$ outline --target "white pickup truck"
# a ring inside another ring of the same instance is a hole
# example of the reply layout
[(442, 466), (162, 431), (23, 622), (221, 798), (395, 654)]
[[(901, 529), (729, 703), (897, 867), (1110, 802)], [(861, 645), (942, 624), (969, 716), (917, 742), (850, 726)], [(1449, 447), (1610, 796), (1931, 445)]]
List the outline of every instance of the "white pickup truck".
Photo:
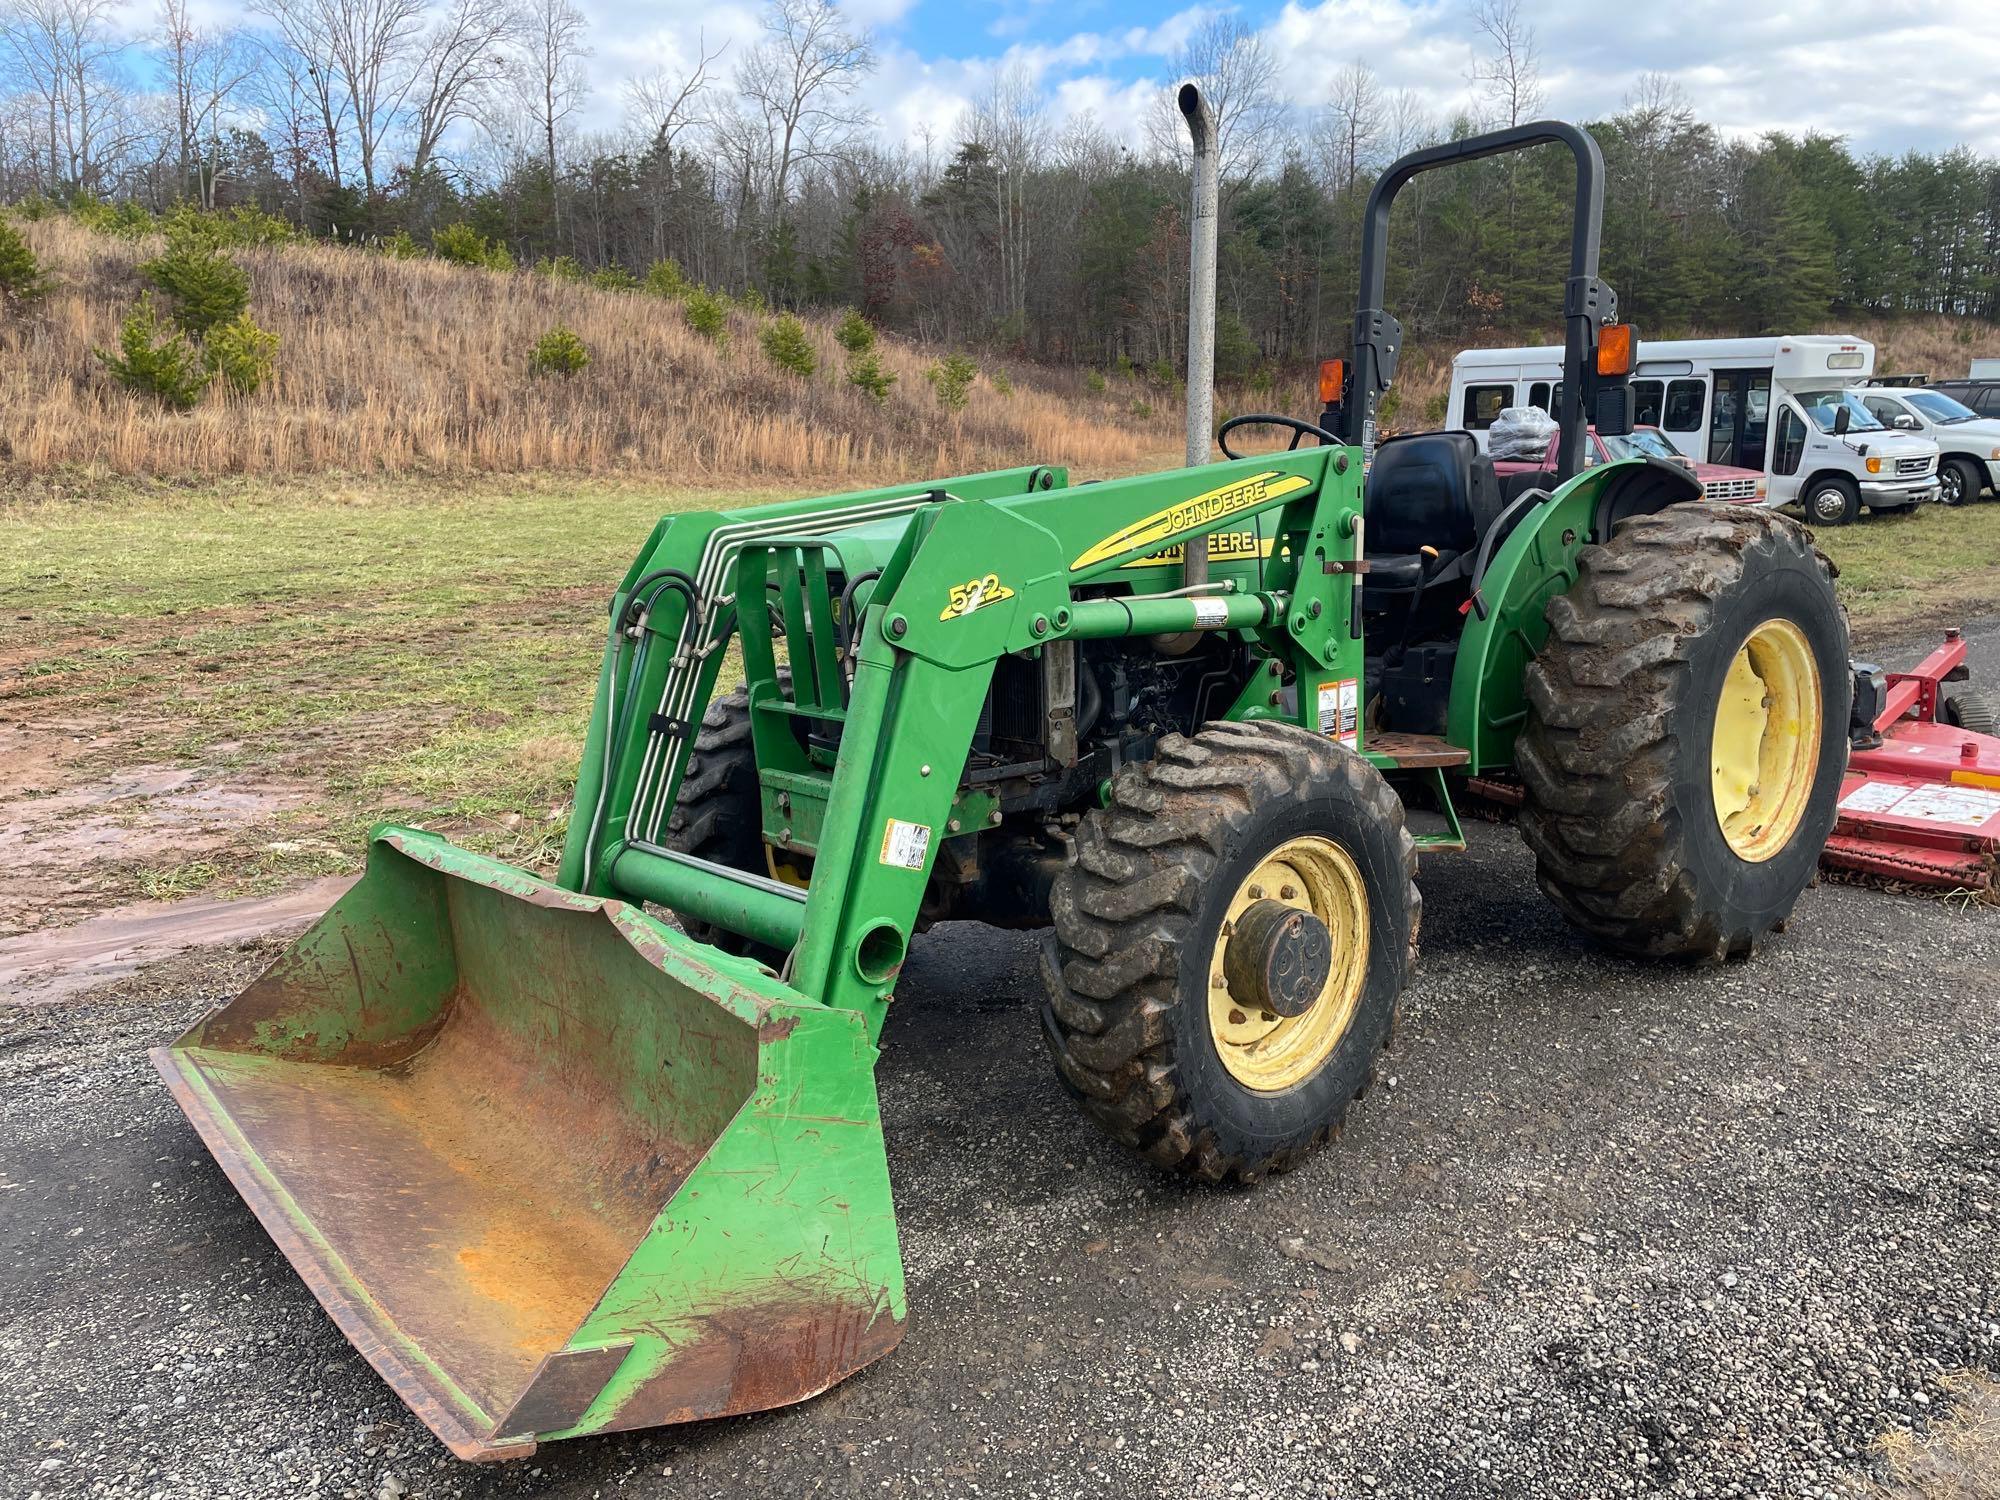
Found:
[(2000, 418), (1983, 417), (1949, 394), (1924, 388), (1872, 387), (1860, 391), (1862, 401), (1876, 418), (1893, 430), (1920, 435), (1935, 443), (1940, 451), (1938, 474), (1941, 502), (1950, 505), (1968, 504), (1989, 488), (2000, 494)]

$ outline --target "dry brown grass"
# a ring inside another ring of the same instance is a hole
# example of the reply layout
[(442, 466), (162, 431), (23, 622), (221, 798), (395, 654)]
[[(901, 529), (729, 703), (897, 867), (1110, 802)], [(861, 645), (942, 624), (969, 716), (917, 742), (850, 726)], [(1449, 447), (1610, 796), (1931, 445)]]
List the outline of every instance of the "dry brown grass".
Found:
[(1954, 1409), (1921, 1437), (1906, 1430), (1896, 1431), (1875, 1444), (1875, 1453), (1887, 1476), (1867, 1491), (1878, 1500), (2000, 1500), (2000, 1380), (1980, 1372), (1965, 1372), (1945, 1380), (1954, 1400)]
[[(252, 398), (214, 396), (185, 416), (123, 391), (103, 370), (92, 350), (115, 345), (118, 323), (143, 288), (136, 267), (160, 247), (99, 236), (59, 216), (21, 227), (58, 285), (41, 306), (0, 323), (0, 460), (11, 473), (188, 477), (322, 473), (631, 472), (694, 482), (771, 477), (833, 478), (1048, 462), (1099, 473), (1136, 466), (1174, 448), (1179, 404), (1170, 399), (1135, 417), (1129, 386), (1090, 396), (1080, 376), (1011, 370), (1013, 394), (1003, 397), (982, 378), (962, 417), (940, 413), (923, 373), (936, 354), (894, 339), (882, 340), (882, 364), (899, 378), (884, 407), (846, 384), (830, 322), (808, 322), (822, 367), (805, 382), (772, 367), (757, 344), (757, 317), (732, 311), (729, 346), (721, 350), (691, 331), (677, 304), (640, 294), (604, 292), (523, 272), (497, 273), (310, 245), (235, 252), (252, 276), (252, 316), (282, 339), (274, 382)], [(589, 369), (568, 380), (531, 376), (527, 356), (534, 341), (558, 323), (574, 329), (592, 353)]]

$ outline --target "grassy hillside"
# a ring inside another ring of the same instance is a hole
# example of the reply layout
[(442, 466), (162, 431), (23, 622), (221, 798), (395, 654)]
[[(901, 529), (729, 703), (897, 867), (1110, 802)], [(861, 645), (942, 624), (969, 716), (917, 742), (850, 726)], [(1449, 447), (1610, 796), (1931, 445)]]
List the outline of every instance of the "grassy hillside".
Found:
[[(880, 405), (847, 382), (832, 319), (804, 320), (819, 368), (805, 379), (776, 367), (759, 344), (769, 316), (732, 307), (726, 339), (712, 342), (692, 329), (682, 303), (640, 292), (603, 290), (526, 271), (496, 271), (304, 243), (231, 251), (251, 275), (251, 315), (280, 339), (273, 382), (252, 397), (212, 392), (196, 411), (181, 414), (118, 386), (94, 351), (116, 346), (119, 322), (146, 287), (137, 267), (163, 248), (158, 235), (120, 239), (60, 214), (19, 226), (53, 282), (45, 300), (0, 319), (0, 471), (43, 492), (87, 488), (115, 476), (174, 481), (333, 475), (618, 474), (677, 484), (842, 483), (1035, 462), (1063, 463), (1094, 477), (1176, 461), (1182, 395), (1139, 374), (1058, 370), (979, 357), (986, 367), (961, 414), (941, 410), (926, 374), (945, 351), (883, 337), (878, 357), (895, 382)], [(2000, 326), (1929, 317), (1841, 324), (1878, 344), (1880, 369), (1962, 375), (1970, 358), (2000, 352)], [(1405, 351), (1386, 425), (1402, 432), (1440, 425), (1455, 344), (1416, 343)], [(1269, 386), (1221, 391), (1217, 416), (1256, 408), (1313, 414), (1311, 370)], [(529, 357), (536, 340), (560, 325), (576, 331), (591, 355), (588, 367), (568, 379), (533, 374)], [(1559, 336), (1550, 328), (1489, 332), (1479, 344), (1538, 343)], [(1655, 338), (1718, 330), (1654, 330)]]
[[(1083, 374), (1010, 368), (997, 383), (989, 365), (960, 416), (941, 411), (925, 373), (942, 352), (884, 338), (880, 361), (898, 378), (882, 406), (846, 383), (831, 321), (806, 320), (820, 368), (805, 380), (774, 367), (758, 344), (764, 317), (733, 308), (725, 345), (694, 333), (679, 303), (639, 293), (603, 291), (523, 271), (498, 272), (305, 244), (231, 251), (251, 275), (251, 315), (280, 339), (274, 382), (251, 398), (211, 394), (196, 411), (179, 415), (117, 386), (92, 351), (116, 345), (119, 322), (145, 287), (136, 267), (162, 248), (157, 236), (121, 241), (57, 216), (19, 226), (56, 284), (43, 303), (0, 320), (0, 460), (16, 475), (86, 481), (107, 475), (177, 478), (324, 473), (642, 473), (685, 483), (950, 471), (1042, 461), (1100, 471), (1136, 465), (1177, 448), (1179, 399), (1123, 380), (1093, 394)], [(536, 340), (559, 324), (576, 331), (590, 351), (590, 366), (569, 379), (532, 375), (528, 355)]]

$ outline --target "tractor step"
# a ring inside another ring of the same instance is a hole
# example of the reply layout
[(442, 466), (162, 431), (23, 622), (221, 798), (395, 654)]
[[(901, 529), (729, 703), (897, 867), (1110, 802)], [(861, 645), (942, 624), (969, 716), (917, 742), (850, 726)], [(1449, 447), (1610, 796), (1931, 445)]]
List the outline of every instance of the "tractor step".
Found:
[(1468, 750), (1450, 744), (1440, 736), (1384, 731), (1369, 733), (1366, 738), (1367, 757), (1384, 769), (1441, 769), (1467, 764), (1470, 758)]

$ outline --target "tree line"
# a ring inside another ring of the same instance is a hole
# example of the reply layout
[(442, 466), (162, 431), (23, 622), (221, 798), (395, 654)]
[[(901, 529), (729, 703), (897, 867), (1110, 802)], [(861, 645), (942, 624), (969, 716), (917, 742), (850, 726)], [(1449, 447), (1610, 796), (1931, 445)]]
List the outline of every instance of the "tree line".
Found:
[[(1005, 67), (963, 116), (890, 147), (868, 105), (874, 46), (829, 0), (768, 0), (758, 41), (732, 49), (699, 45), (690, 63), (622, 84), (615, 130), (585, 129), (592, 37), (572, 0), (251, 0), (251, 24), (230, 31), (197, 25), (185, 0), (164, 0), (143, 42), (122, 40), (112, 0), (0, 0), (0, 197), (130, 201), (153, 211), (254, 205), (315, 235), (367, 243), (472, 231), (514, 257), (643, 272), (663, 260), (709, 287), (787, 307), (852, 306), (885, 328), (1054, 361), (1175, 368), (1185, 341), (1188, 171), (1181, 125), (1165, 87), (1136, 142), (1086, 114), (1057, 124), (1035, 78)], [(1608, 161), (1603, 273), (1648, 331), (1810, 329), (1844, 312), (2000, 315), (2000, 162), (1966, 149), (1862, 156), (1831, 134), (1725, 138), (1669, 79), (1647, 75), (1615, 116), (1589, 124)], [(1362, 205), (1383, 164), (1415, 147), (1538, 116), (1545, 108), (1535, 35), (1516, 0), (1475, 0), (1466, 21), (1475, 46), (1463, 108), (1442, 119), (1356, 62), (1337, 74), (1327, 102), (1307, 111), (1286, 102), (1268, 42), (1236, 16), (1210, 17), (1169, 62), (1169, 77), (1200, 79), (1217, 110), (1223, 164), (1218, 365), (1226, 376), (1308, 360), (1344, 344), (1354, 301)], [(1557, 147), (1419, 177), (1399, 199), (1392, 231), (1390, 300), (1413, 337), (1453, 338), (1549, 329), (1558, 315), (1569, 228), (1571, 162)]]

